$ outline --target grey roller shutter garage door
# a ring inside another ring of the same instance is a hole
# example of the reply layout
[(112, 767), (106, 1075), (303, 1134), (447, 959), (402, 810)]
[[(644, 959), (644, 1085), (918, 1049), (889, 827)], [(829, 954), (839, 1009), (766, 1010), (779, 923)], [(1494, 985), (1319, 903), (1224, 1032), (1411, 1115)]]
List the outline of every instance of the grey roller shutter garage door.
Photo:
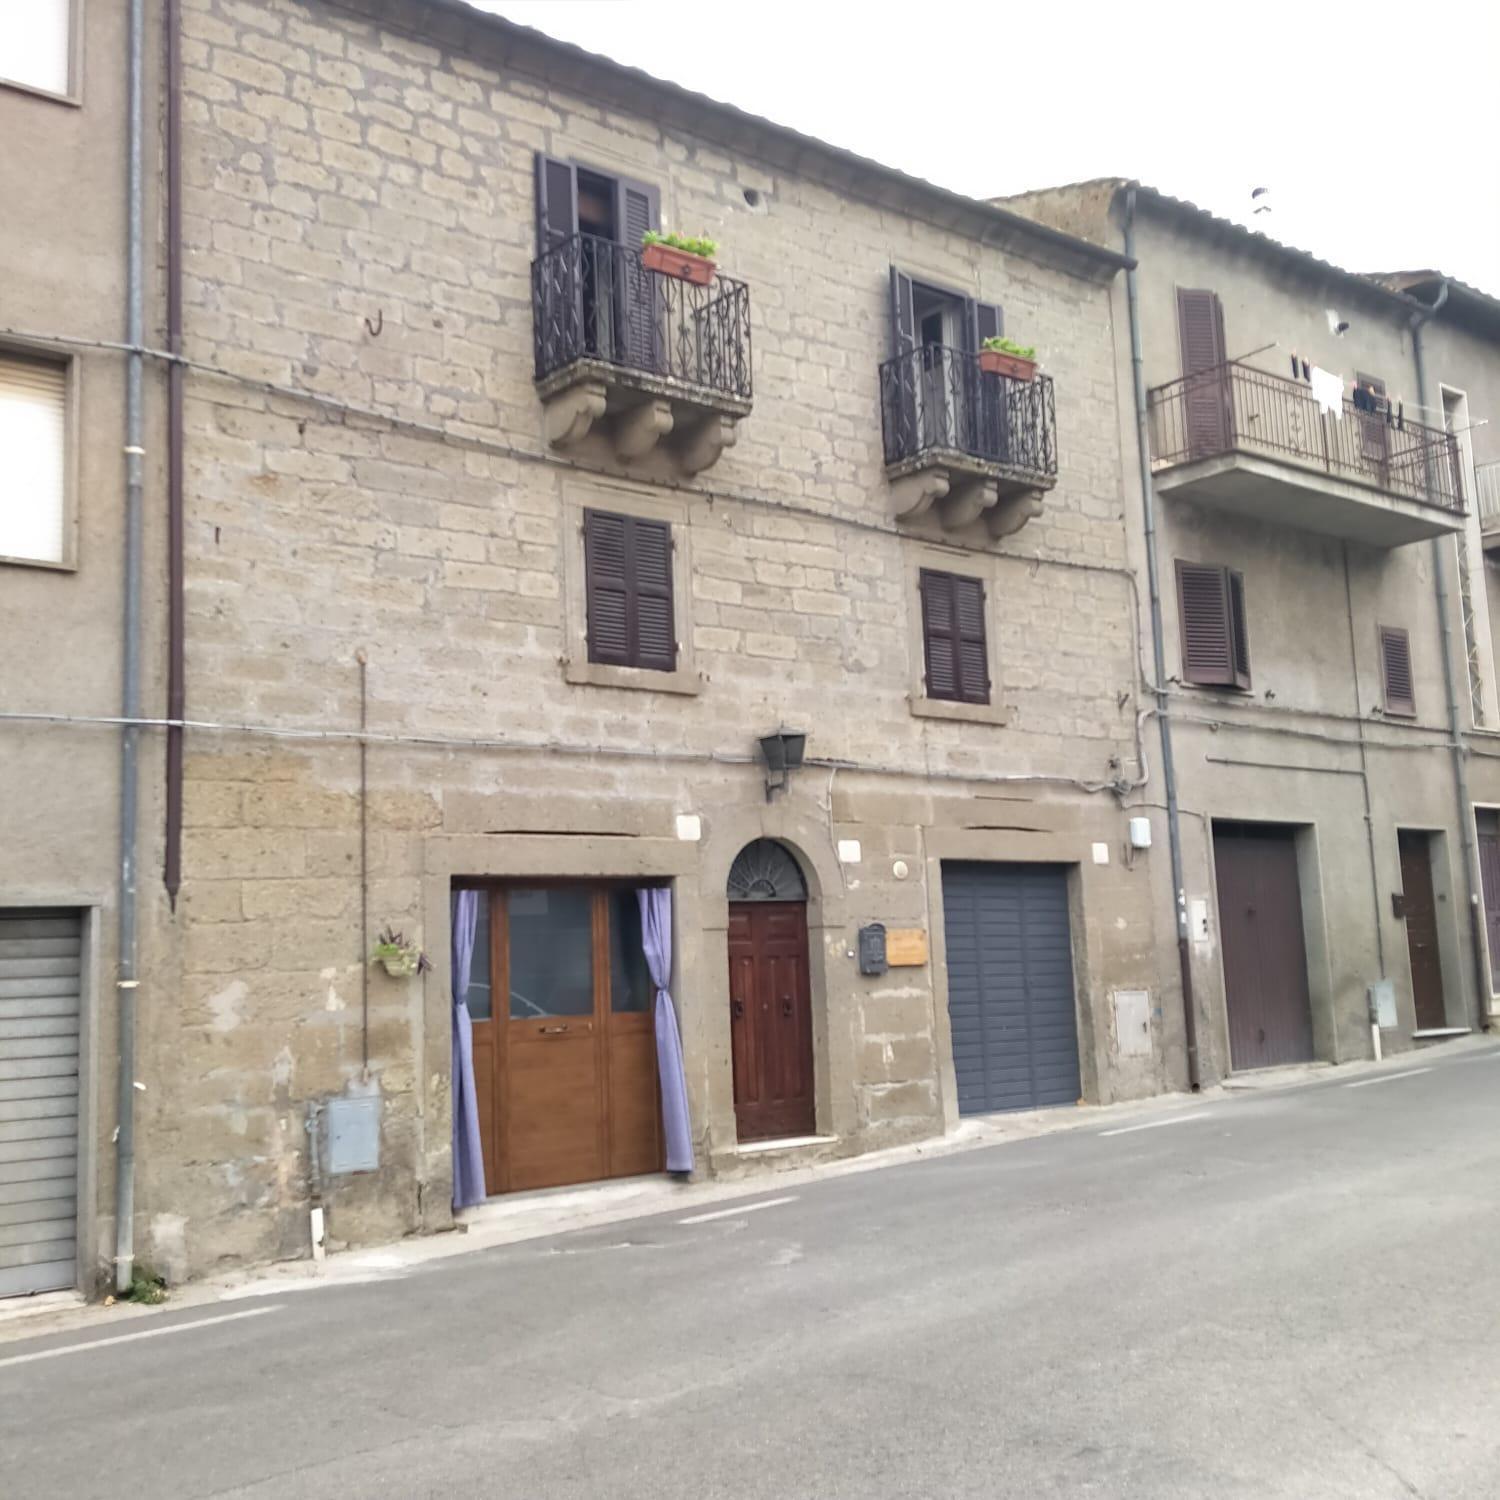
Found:
[(959, 1112), (972, 1114), (1076, 1103), (1081, 1094), (1066, 869), (1047, 865), (944, 863), (943, 880), (948, 997)]
[(72, 1287), (76, 1281), (81, 934), (79, 915), (73, 911), (0, 909), (0, 1297)]

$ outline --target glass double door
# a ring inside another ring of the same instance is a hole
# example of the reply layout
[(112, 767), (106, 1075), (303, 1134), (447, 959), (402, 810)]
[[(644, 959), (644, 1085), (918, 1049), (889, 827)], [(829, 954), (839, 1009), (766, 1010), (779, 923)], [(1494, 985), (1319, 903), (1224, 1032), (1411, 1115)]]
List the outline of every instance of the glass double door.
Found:
[(654, 993), (642, 947), (639, 911), (635, 887), (572, 883), (496, 887), (482, 891), (468, 1004), (473, 1025), (475, 1078), (487, 1191), (493, 1194), (651, 1172), (662, 1168), (662, 1150), (653, 1017)]

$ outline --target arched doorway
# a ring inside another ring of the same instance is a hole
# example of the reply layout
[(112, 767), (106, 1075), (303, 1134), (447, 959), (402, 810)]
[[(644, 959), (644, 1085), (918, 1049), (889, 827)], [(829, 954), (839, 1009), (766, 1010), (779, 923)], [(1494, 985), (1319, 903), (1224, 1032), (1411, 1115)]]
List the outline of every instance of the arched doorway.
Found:
[(747, 845), (735, 859), (726, 885), (729, 902), (728, 947), (733, 1077), (738, 1139), (742, 1141), (813, 1135), (816, 1129), (806, 882), (792, 851), (774, 839), (761, 838)]

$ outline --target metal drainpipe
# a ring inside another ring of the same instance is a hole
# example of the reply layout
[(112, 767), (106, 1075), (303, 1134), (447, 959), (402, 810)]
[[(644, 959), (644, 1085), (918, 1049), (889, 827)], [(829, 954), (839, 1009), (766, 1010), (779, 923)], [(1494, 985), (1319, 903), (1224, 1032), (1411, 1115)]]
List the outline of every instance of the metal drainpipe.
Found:
[[(183, 448), (184, 367), (176, 359), (168, 367), (167, 456), (168, 647), (167, 674), (167, 718), (173, 722), (166, 731), (165, 812), (163, 879), (174, 911), (181, 882), (184, 732), (179, 721), (185, 717), (185, 634)], [(165, 273), (166, 278), (167, 348), (172, 355), (182, 354), (182, 209), (180, 0), (165, 0), (163, 13), (165, 116), (166, 222)]]
[(125, 478), (126, 483), (123, 604), (122, 716), (125, 720), (121, 739), (117, 981), (118, 1061), (115, 1208), (115, 1288), (120, 1293), (129, 1289), (133, 1272), (135, 1051), (138, 928), (137, 924), (138, 726), (140, 715), (140, 631), (141, 607), (143, 460), (142, 372), (143, 368), (143, 128), (144, 0), (130, 0), (128, 53), (127, 250)]
[(1180, 822), (1166, 676), (1153, 487), (1149, 459), (1149, 432), (1134, 245), (1135, 188), (1127, 189), (1123, 229), (1123, 250), (1132, 263), (1125, 271), (1138, 452), (1148, 576), (1153, 655), (1154, 690), (1161, 743), (1163, 774), (1167, 812), (1171, 874), (1176, 908), (1177, 938), (1189, 1087), (1196, 1092), (1202, 1085), (1197, 1032), (1196, 1008), (1192, 979)]
[[(1479, 920), (1478, 884), (1475, 877), (1476, 852), (1461, 719), (1452, 656), (1452, 634), (1441, 537), (1431, 539), (1435, 601), (1439, 616), (1445, 688), (1449, 721), (1450, 745), (1458, 807), (1458, 823), (1463, 855), (1471, 956), (1473, 960), (1477, 1027), (1484, 1031), (1489, 1023), (1485, 964)], [(1410, 325), (1419, 401), (1425, 415), (1430, 413), (1422, 330), (1447, 302), (1451, 285), (1445, 277), (1434, 303), (1415, 314)]]
[(1368, 773), (1367, 752), (1359, 687), (1355, 621), (1348, 544), (1346, 540), (1340, 544), (1346, 597), (1346, 612), (1351, 660), (1351, 679), (1354, 691), (1361, 780), (1368, 859), (1369, 863), (1379, 974), (1383, 981), (1387, 976), (1383, 936), (1383, 916), (1379, 891), (1379, 872), (1373, 827), (1373, 812)]

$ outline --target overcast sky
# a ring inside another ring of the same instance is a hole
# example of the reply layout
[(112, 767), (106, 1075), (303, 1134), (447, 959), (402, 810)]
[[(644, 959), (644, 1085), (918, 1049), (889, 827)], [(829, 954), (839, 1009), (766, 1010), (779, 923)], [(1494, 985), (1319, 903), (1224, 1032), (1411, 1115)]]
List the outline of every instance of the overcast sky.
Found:
[[(752, 0), (738, 4), (668, 0), (477, 0), (481, 7), (959, 191), (984, 197), (1105, 175), (1131, 176), (1357, 271), (1437, 267), (1500, 297), (1500, 3), (1469, 0), (1406, 4), (1206, 0), (1189, 3), (1070, 3), (1066, 0), (933, 0), (895, 5), (885, 0)], [(1271, 213), (1251, 217), (1251, 190), (1270, 187)]]

